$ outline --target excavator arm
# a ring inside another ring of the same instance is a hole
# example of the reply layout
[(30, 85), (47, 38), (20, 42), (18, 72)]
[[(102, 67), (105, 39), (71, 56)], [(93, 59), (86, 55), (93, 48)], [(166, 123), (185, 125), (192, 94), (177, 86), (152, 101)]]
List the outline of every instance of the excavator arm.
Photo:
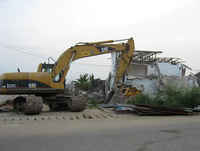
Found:
[(71, 62), (76, 60), (79, 59), (87, 57), (101, 55), (110, 53), (115, 52), (120, 52), (120, 59), (117, 67), (116, 76), (116, 82), (118, 82), (121, 78), (125, 72), (127, 67), (129, 64), (132, 58), (134, 50), (134, 41), (131, 37), (130, 39), (126, 39), (127, 42), (123, 42), (119, 43), (121, 40), (114, 41), (114, 40), (96, 42), (88, 43), (79, 43), (76, 45), (68, 49), (62, 54), (61, 55), (55, 63), (51, 73), (51, 75), (53, 82), (58, 83), (63, 83), (70, 67)]

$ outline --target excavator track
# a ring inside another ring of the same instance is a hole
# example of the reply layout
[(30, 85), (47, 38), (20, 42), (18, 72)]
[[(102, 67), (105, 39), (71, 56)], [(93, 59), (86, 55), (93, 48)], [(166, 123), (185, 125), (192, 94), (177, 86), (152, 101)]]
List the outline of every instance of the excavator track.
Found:
[(43, 102), (41, 97), (33, 96), (27, 96), (26, 98), (26, 102), (24, 106), (24, 113), (27, 114), (40, 114), (41, 110), (42, 112)]
[(85, 108), (86, 110), (87, 103), (87, 99), (83, 96), (73, 96), (71, 100), (69, 101), (68, 102), (68, 106), (70, 110), (70, 111), (75, 112), (80, 112), (84, 110)]
[(38, 114), (42, 111), (43, 103), (43, 102), (41, 97), (33, 96), (20, 96), (16, 98), (15, 98), (13, 103), (14, 109), (17, 113), (32, 114)]

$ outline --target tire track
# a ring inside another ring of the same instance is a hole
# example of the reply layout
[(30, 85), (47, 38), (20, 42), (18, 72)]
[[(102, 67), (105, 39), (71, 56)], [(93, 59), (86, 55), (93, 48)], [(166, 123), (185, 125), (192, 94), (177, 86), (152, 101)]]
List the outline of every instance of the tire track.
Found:
[(37, 121), (54, 120), (94, 120), (111, 119), (115, 119), (118, 117), (115, 115), (110, 113), (106, 113), (99, 111), (97, 112), (84, 112), (80, 113), (58, 112), (52, 112), (46, 113), (39, 115), (26, 115), (18, 114), (20, 115), (13, 113), (4, 113), (0, 114), (0, 121)]

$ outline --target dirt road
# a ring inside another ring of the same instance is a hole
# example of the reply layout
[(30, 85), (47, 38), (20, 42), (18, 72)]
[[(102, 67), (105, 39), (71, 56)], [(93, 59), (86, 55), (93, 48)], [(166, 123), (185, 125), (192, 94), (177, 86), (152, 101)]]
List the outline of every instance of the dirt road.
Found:
[(114, 151), (155, 151), (170, 151), (168, 150), (177, 151), (199, 151), (200, 147), (199, 139), (200, 137), (200, 116), (189, 116), (183, 117), (179, 116), (165, 117), (139, 117), (133, 116), (133, 118), (125, 119), (117, 118), (119, 119), (99, 119), (71, 120), (39, 120), (35, 121), (31, 120), (27, 121), (0, 121), (0, 151), (7, 151), (13, 150), (18, 151), (23, 151), (27, 150), (34, 151), (53, 151), (57, 150), (62, 151), (66, 150), (75, 151)]

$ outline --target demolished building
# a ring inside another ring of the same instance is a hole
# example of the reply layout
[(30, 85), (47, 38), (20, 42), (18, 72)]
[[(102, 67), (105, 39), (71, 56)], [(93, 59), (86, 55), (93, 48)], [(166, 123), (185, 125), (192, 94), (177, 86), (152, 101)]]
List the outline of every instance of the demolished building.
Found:
[[(195, 76), (191, 73), (192, 69), (189, 66), (185, 65), (183, 60), (179, 58), (169, 57), (159, 57), (159, 55), (163, 52), (161, 51), (135, 51), (134, 54), (132, 61), (127, 69), (127, 70), (121, 82), (126, 85), (133, 87), (134, 87), (139, 90), (143, 93), (152, 95), (161, 90), (165, 87), (169, 85), (173, 85), (177, 87), (182, 87), (187, 88), (194, 87), (198, 86), (197, 77)], [(110, 91), (113, 85), (116, 70), (118, 61), (117, 61), (120, 55), (119, 53), (113, 53), (112, 56), (112, 71), (109, 75), (106, 86), (106, 91)]]

